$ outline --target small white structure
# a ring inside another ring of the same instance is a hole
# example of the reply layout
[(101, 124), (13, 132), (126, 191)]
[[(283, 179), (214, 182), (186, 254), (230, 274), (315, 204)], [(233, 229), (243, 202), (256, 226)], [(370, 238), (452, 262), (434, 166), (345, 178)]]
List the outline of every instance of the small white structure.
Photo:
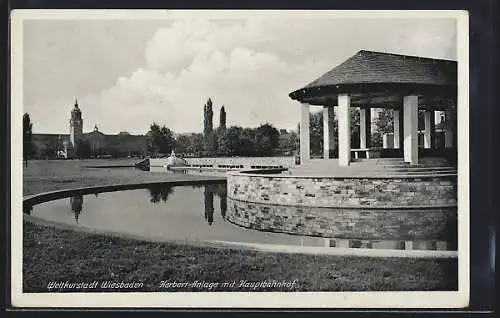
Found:
[(176, 157), (175, 153), (172, 149), (171, 155), (167, 158), (167, 163), (165, 166), (166, 168), (173, 167), (186, 166), (188, 165), (186, 160), (182, 158), (178, 157)]

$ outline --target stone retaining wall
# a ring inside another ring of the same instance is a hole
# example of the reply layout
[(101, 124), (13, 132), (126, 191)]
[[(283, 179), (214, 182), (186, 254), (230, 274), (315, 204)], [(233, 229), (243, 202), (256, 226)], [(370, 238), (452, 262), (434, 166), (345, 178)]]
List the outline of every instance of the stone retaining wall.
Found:
[(257, 203), (297, 206), (349, 208), (398, 208), (452, 206), (457, 206), (457, 174), (434, 176), (400, 176), (392, 178), (386, 177), (306, 177), (279, 175), (267, 175), (249, 174), (238, 172), (229, 172), (227, 176), (228, 186), (228, 197), (236, 200)]
[(251, 203), (228, 199), (228, 208), (225, 218), (232, 223), (248, 228), (259, 230), (280, 232), (323, 237), (354, 239), (417, 240), (440, 240), (448, 242), (456, 246), (457, 236), (457, 208), (424, 209), (414, 210), (407, 209), (403, 210), (345, 209), (294, 207)]

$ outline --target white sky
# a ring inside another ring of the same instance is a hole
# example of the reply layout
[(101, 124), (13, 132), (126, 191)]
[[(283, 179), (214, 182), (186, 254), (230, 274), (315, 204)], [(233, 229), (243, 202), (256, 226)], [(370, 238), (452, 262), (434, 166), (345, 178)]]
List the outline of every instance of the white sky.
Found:
[(452, 18), (357, 19), (321, 18), (296, 19), (283, 15), (241, 19), (197, 19), (134, 20), (32, 20), (24, 21), (24, 111), (29, 113), (34, 123), (34, 133), (69, 133), (69, 114), (76, 95), (83, 114), (84, 132), (92, 130), (96, 123), (105, 134), (126, 131), (136, 134), (145, 134), (153, 120), (177, 132), (201, 132), (203, 123), (203, 106), (209, 96), (214, 102), (214, 127), (218, 126), (220, 106), (225, 105), (228, 125), (255, 126), (268, 121), (278, 128), (294, 129), (299, 119), (299, 104), (288, 97), (290, 92), (310, 82), (362, 49), (448, 59), (456, 59), (456, 20)]

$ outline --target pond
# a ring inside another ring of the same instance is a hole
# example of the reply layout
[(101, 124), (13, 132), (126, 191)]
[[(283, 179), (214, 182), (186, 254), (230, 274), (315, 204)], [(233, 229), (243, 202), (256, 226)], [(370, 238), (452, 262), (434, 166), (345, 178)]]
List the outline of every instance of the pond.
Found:
[[(408, 237), (404, 235), (397, 235), (373, 237), (362, 237), (357, 233), (364, 233), (353, 230), (352, 238), (344, 233), (337, 238), (334, 233), (330, 238), (282, 233), (284, 231), (266, 231), (237, 221), (239, 216), (245, 216), (254, 221), (252, 211), (263, 210), (273, 212), (277, 207), (256, 205), (228, 199), (225, 183), (219, 184), (188, 186), (172, 186), (158, 185), (140, 189), (79, 195), (38, 204), (24, 209), (26, 213), (45, 220), (108, 232), (144, 237), (157, 240), (224, 241), (240, 243), (310, 246), (388, 249), (456, 250), (456, 238), (439, 237)], [(335, 221), (342, 222), (347, 220), (351, 227), (354, 219), (350, 212), (360, 216), (360, 211), (338, 211), (334, 209), (323, 209), (321, 213), (327, 213), (341, 219)], [(397, 213), (387, 212), (383, 220), (392, 219), (401, 221), (401, 215)], [(295, 207), (279, 207), (279, 212), (297, 213)], [(302, 208), (300, 213), (308, 213), (308, 208)], [(393, 222), (388, 222), (389, 228), (394, 228)], [(370, 215), (372, 219), (377, 216)]]

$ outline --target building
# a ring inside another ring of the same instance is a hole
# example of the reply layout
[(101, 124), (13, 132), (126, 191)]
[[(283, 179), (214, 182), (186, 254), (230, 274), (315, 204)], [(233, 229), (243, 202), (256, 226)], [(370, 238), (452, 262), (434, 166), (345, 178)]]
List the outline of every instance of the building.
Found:
[(115, 135), (110, 135), (100, 132), (96, 124), (92, 132), (83, 133), (83, 121), (82, 112), (76, 99), (70, 114), (69, 126), (70, 130), (70, 134), (33, 134), (33, 141), (35, 148), (37, 157), (42, 159), (59, 158), (71, 158), (76, 156), (78, 147), (85, 147), (84, 156), (95, 157), (121, 157), (136, 156), (141, 157), (147, 155), (147, 137), (143, 135), (132, 135), (127, 132), (121, 132)]
[(71, 112), (70, 125), (70, 141), (69, 146), (74, 149), (75, 149), (77, 144), (83, 140), (83, 123), (81, 110), (79, 108), (77, 99), (75, 99), (75, 103), (74, 107)]
[[(366, 157), (380, 151), (371, 149), (371, 108), (389, 108), (393, 116), (393, 147), (398, 150), (396, 157), (404, 157), (404, 162), (417, 166), (419, 162), (418, 125), (418, 113), (423, 110), (424, 118), (423, 141), (426, 154), (445, 158), (456, 162), (457, 134), (457, 61), (452, 61), (361, 50), (347, 60), (305, 86), (290, 93), (289, 97), (301, 104), (301, 120), (300, 127), (306, 127), (300, 130), (300, 163), (310, 162), (310, 126), (309, 105), (323, 106), (324, 148), (324, 159), (330, 159), (330, 150), (335, 146), (332, 141), (335, 137), (332, 127), (334, 117), (338, 117), (338, 166), (349, 167), (353, 152), (356, 159), (357, 153), (364, 153)], [(360, 114), (360, 149), (351, 149), (350, 107), (358, 107)], [(437, 152), (435, 143), (436, 125), (436, 112), (444, 113), (444, 147)]]

